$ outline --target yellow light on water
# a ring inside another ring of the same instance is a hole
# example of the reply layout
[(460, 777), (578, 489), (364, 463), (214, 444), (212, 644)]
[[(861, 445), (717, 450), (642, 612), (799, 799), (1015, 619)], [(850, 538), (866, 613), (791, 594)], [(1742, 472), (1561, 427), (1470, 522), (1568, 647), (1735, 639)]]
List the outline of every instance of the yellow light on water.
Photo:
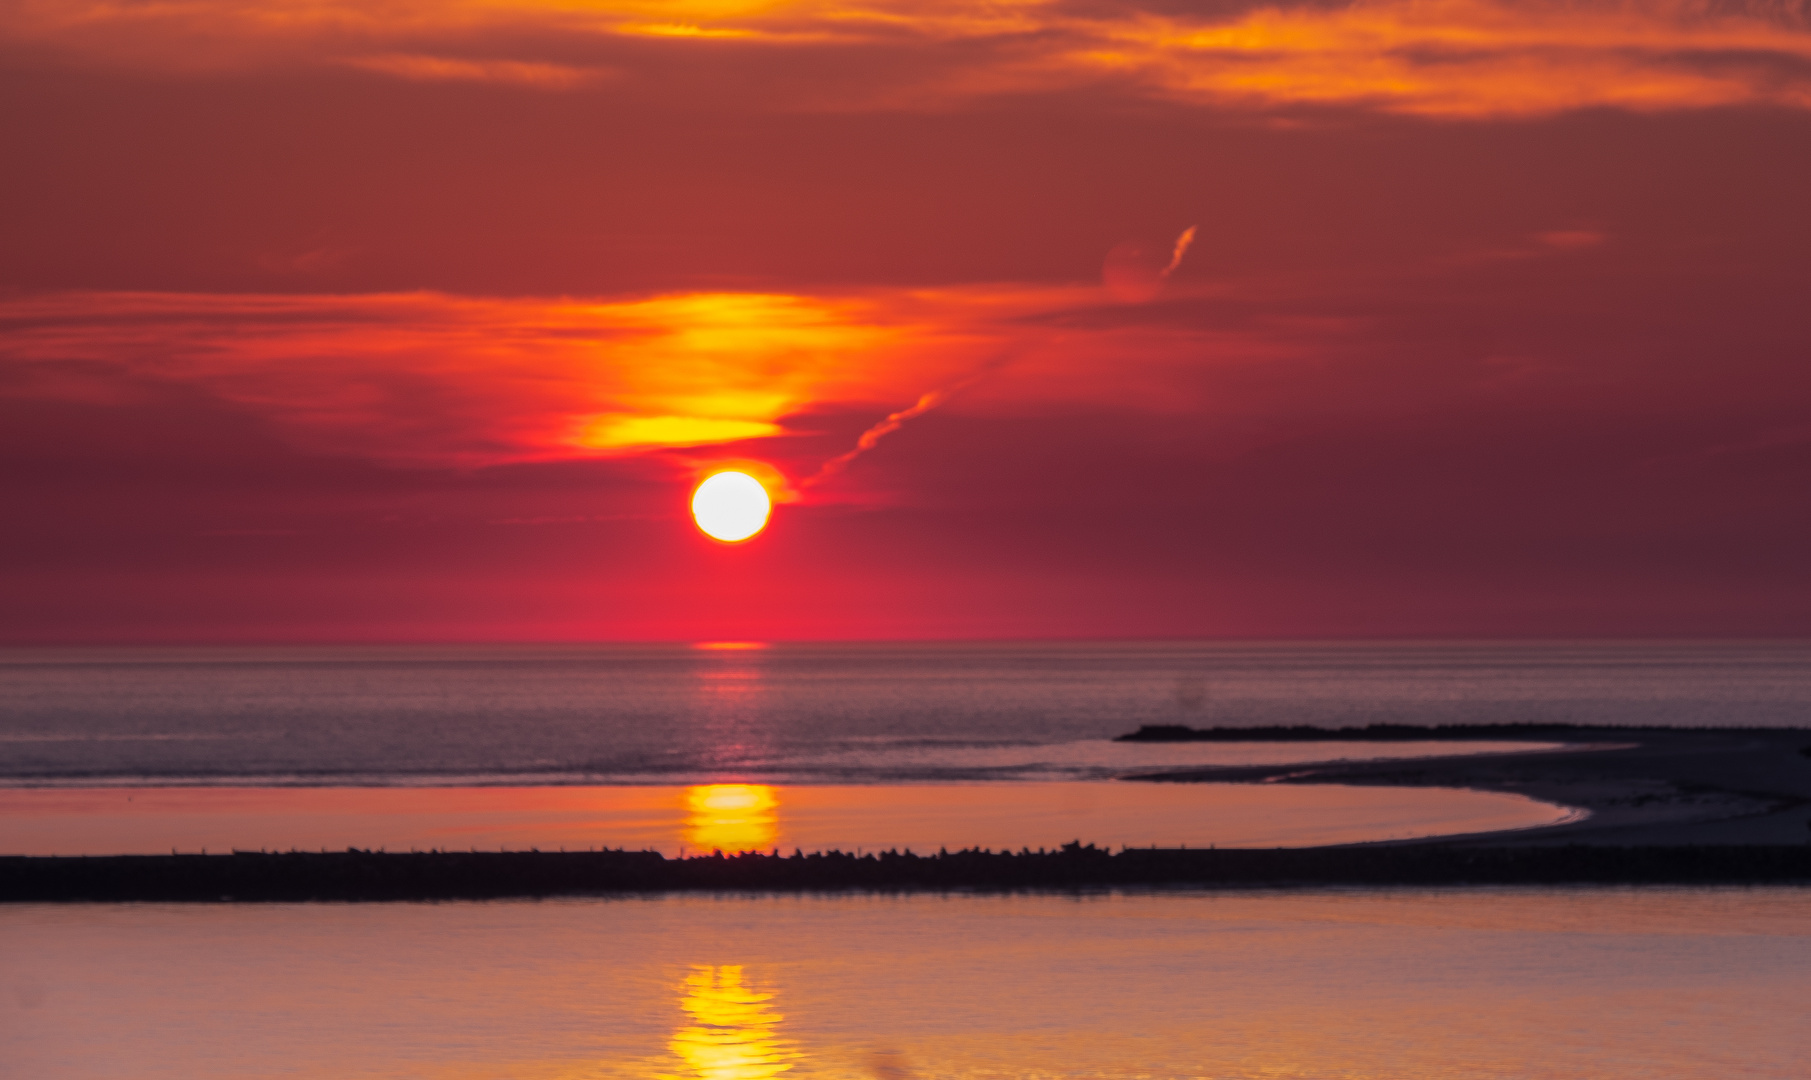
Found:
[(719, 850), (730, 853), (745, 851), (766, 851), (774, 846), (779, 833), (777, 793), (774, 788), (765, 785), (718, 784), (693, 786), (686, 793), (688, 813), (685, 830), (687, 847), (701, 851)]
[(700, 1080), (767, 1080), (791, 1068), (797, 1055), (789, 1041), (778, 1038), (776, 1028), (785, 1018), (769, 1004), (775, 995), (746, 986), (741, 965), (696, 966), (685, 980), (680, 1005), (692, 1022), (675, 1032), (668, 1048), (683, 1061)]

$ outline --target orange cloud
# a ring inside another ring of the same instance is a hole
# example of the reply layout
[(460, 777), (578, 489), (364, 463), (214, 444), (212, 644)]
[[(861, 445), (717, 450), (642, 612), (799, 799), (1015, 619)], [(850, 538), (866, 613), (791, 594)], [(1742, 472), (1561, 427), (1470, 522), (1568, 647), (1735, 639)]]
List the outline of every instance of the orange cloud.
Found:
[[(706, 293), (606, 301), (468, 298), (429, 293), (327, 296), (69, 293), (0, 302), (1, 356), (18, 368), (59, 369), (52, 361), (121, 365), (136, 377), (178, 381), (267, 416), (308, 447), (389, 459), (478, 463), (518, 459), (612, 455), (783, 435), (782, 419), (826, 402), (884, 402), (911, 397), (965, 369), (1002, 333), (975, 323), (973, 305), (908, 294), (838, 297)], [(85, 397), (94, 384), (59, 373), (37, 383), (37, 392)], [(989, 313), (1023, 306), (995, 297)]]
[(569, 89), (594, 81), (605, 75), (604, 71), (547, 63), (510, 61), (480, 61), (423, 55), (387, 54), (375, 56), (357, 57), (344, 61), (350, 66), (418, 81), (465, 81), (507, 83), (546, 89)]
[[(965, 406), (997, 412), (1057, 404), (1172, 412), (1201, 405), (1177, 382), (1209, 358), (1261, 357), (1278, 351), (1261, 337), (1141, 324), (1094, 288), (995, 286), (817, 296), (752, 293), (701, 293), (608, 300), (461, 297), (430, 293), (345, 296), (83, 293), (39, 295), (0, 302), (0, 358), (14, 374), (14, 394), (96, 401), (117, 399), (123, 382), (96, 373), (189, 386), (265, 419), (304, 449), (400, 463), (463, 466), (513, 461), (616, 456), (788, 437), (789, 421), (826, 408), (882, 409), (900, 422), (963, 389)], [(1109, 309), (1118, 323), (1086, 326), (1088, 312)]]
[(125, 363), (135, 374), (201, 385), (218, 397), (269, 415), (304, 443), (398, 459), (450, 459), (471, 463), (524, 458), (605, 455), (654, 448), (705, 444), (782, 433), (776, 421), (824, 395), (840, 393), (865, 358), (885, 354), (914, 329), (878, 321), (860, 302), (749, 294), (701, 294), (609, 302), (467, 298), (433, 294), (338, 296), (246, 296), (84, 293), (14, 301), (0, 307), (0, 324), (10, 327), (4, 353), (15, 360), (105, 360)]
[[(890, 48), (910, 59), (878, 68), (863, 93), (844, 87), (802, 107), (938, 105), (986, 95), (1097, 86), (1220, 107), (1352, 106), (1449, 119), (1541, 115), (1589, 107), (1658, 110), (1753, 104), (1811, 109), (1811, 27), (1799, 7), (1762, 0), (1368, 0), (1340, 6), (1292, 3), (1249, 7), (1222, 15), (1179, 15), (1121, 4), (1088, 10), (1049, 0), (517, 0), (398, 0), (376, 5), (348, 0), (168, 0), (151, 6), (110, 0), (22, 0), (0, 15), (0, 39), (49, 44), (100, 62), (183, 68), (230, 68), (282, 62), (350, 64), (407, 79), (474, 79), (566, 90), (611, 67), (612, 41), (661, 39), (664, 48), (715, 47), (735, 42), (818, 53), (849, 47)], [(456, 46), (484, 50), (507, 36), (524, 55), (467, 57)], [(653, 79), (673, 55), (660, 52), (638, 74)], [(535, 55), (530, 40), (557, 41), (558, 57)], [(600, 54), (596, 65), (575, 64), (571, 56), (588, 48)], [(809, 82), (809, 65), (794, 73)]]
[[(1811, 74), (1801, 69), (1811, 57), (1811, 27), (1796, 19), (1781, 22), (1771, 6), (1721, 7), (1667, 0), (1613, 4), (1501, 3), (1494, 0), (1389, 0), (1332, 8), (1263, 7), (1228, 23), (1149, 16), (1099, 25), (1096, 44), (1069, 55), (1074, 62), (1133, 75), (1167, 96), (1214, 103), (1367, 105), (1391, 111), (1446, 117), (1534, 115), (1588, 107), (1615, 107), (1642, 110), (1762, 103), (1811, 108)], [(1796, 73), (1777, 67), (1782, 62), (1801, 68)]]

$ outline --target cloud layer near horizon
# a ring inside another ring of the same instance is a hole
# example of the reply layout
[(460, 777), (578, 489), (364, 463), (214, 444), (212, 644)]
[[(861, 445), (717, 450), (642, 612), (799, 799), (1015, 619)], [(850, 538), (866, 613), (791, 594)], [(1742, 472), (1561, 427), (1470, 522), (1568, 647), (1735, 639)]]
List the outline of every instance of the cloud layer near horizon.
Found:
[(1175, 411), (1184, 384), (1151, 386), (1186, 351), (1192, 367), (1216, 347), (1227, 360), (1277, 349), (1259, 337), (1129, 321), (1099, 289), (1021, 286), (936, 290), (871, 290), (822, 295), (708, 293), (613, 299), (460, 297), (437, 293), (334, 295), (283, 294), (57, 293), (0, 301), (0, 360), (10, 361), (13, 396), (85, 402), (116, 400), (126, 383), (146, 380), (188, 387), (271, 422), (301, 449), (400, 464), (467, 467), (526, 461), (605, 457), (787, 436), (786, 422), (830, 408), (886, 408), (1012, 362), (1020, 382), (1003, 395), (1017, 406), (1085, 402)]

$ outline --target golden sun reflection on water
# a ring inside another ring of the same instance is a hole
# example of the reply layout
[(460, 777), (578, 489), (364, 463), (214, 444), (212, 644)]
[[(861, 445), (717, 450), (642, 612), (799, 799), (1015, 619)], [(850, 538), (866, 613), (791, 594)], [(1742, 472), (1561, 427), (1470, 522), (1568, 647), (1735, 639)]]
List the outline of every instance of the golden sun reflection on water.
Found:
[(695, 850), (733, 853), (743, 851), (767, 851), (774, 847), (779, 833), (778, 809), (779, 803), (776, 789), (767, 785), (713, 784), (692, 786), (686, 792), (687, 817), (685, 825), (686, 846)]
[(791, 1069), (798, 1054), (790, 1042), (778, 1036), (777, 1028), (785, 1017), (769, 1006), (775, 994), (755, 990), (744, 983), (744, 969), (741, 965), (695, 966), (684, 982), (680, 1006), (691, 1017), (691, 1024), (676, 1031), (668, 1047), (701, 1080), (767, 1080)]

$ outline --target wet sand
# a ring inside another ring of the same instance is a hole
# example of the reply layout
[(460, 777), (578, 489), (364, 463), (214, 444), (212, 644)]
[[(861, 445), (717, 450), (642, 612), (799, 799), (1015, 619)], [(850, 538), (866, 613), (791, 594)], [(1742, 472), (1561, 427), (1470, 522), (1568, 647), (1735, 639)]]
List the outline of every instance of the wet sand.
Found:
[(1527, 736), (1566, 742), (1564, 748), (1520, 753), (1270, 767), (1199, 768), (1141, 773), (1124, 778), (1133, 781), (1369, 785), (1400, 787), (1457, 787), (1523, 795), (1589, 812), (1582, 820), (1523, 830), (1390, 843), (1426, 843), (1504, 846), (1575, 844), (1638, 847), (1690, 845), (1770, 845), (1807, 843), (1811, 836), (1811, 729), (1659, 729), (1566, 727), (1525, 729)]

